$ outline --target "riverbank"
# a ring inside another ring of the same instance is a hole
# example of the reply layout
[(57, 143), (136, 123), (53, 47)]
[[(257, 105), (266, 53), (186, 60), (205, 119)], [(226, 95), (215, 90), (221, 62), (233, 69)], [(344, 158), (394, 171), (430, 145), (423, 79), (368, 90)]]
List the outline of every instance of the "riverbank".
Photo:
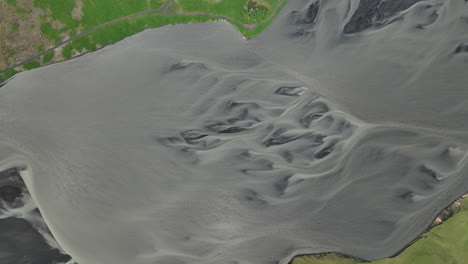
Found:
[[(461, 264), (465, 263), (468, 258), (468, 251), (466, 251), (468, 236), (468, 195), (464, 195), (445, 208), (435, 219), (425, 232), (401, 251), (398, 255), (391, 258), (367, 262), (371, 264), (405, 264), (409, 263), (416, 264), (437, 264), (444, 263)], [(364, 261), (337, 253), (323, 253), (319, 254), (298, 256), (291, 261), (292, 264), (355, 264), (364, 262)]]
[[(2, 18), (1, 24), (10, 24), (7, 44), (4, 49), (0, 40), (0, 83), (19, 72), (62, 61), (77, 57), (115, 43), (127, 37), (149, 28), (156, 28), (167, 25), (205, 22), (223, 20), (233, 24), (246, 39), (257, 35), (269, 25), (288, 0), (251, 0), (219, 1), (200, 6), (194, 9), (189, 1), (185, 2), (169, 0), (164, 2), (158, 1), (152, 4), (129, 8), (126, 0), (120, 0), (117, 8), (110, 15), (101, 11), (106, 7), (106, 2), (101, 3), (97, 6), (87, 1), (75, 0), (67, 0), (62, 8), (57, 8), (55, 3), (45, 0), (35, 0), (33, 6), (32, 1), (29, 6), (14, 2), (0, 6), (1, 10), (5, 9), (10, 15), (10, 19)], [(77, 14), (71, 18), (63, 15), (69, 12)], [(116, 4), (108, 2), (108, 7)], [(16, 10), (25, 10), (19, 14)]]

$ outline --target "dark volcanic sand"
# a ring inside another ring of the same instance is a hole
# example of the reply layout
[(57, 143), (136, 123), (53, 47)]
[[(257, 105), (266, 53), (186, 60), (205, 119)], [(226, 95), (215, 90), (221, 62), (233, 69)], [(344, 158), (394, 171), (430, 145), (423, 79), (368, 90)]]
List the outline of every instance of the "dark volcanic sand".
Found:
[(56, 248), (56, 244), (49, 232), (37, 208), (31, 198), (17, 169), (10, 169), (0, 172), (0, 263), (11, 264), (44, 264), (67, 263), (71, 258), (67, 255), (62, 253), (60, 249)]

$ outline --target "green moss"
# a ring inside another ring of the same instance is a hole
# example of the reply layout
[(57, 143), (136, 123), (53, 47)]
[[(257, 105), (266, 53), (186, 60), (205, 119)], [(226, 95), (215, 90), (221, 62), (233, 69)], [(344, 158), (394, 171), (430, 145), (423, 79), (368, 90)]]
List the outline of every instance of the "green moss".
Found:
[[(76, 28), (80, 23), (72, 18), (71, 13), (75, 6), (74, 0), (59, 0), (61, 1), (53, 0), (34, 0), (34, 6), (38, 8), (49, 9), (51, 12), (50, 19), (57, 20), (66, 25), (66, 29), (72, 29)], [(102, 11), (107, 9), (103, 9), (101, 12), (106, 13)]]
[(72, 55), (72, 52), (73, 48), (70, 44), (66, 46), (62, 49), (62, 54), (66, 59), (70, 59)]
[(17, 7), (16, 10), (15, 10), (17, 14), (23, 15), (30, 14), (31, 12), (31, 10), (27, 10), (23, 8)]
[(12, 50), (10, 50), (7, 52), (7, 56), (10, 57), (12, 57), (16, 55), (16, 51)]
[(52, 51), (48, 53), (44, 55), (43, 54), (42, 63), (44, 64), (49, 63), (53, 58), (55, 54), (55, 53), (56, 52)]
[[(468, 259), (468, 199), (463, 200), (463, 209), (441, 225), (434, 228), (425, 234), (417, 241), (396, 257), (369, 262), (369, 264), (439, 264), (447, 263), (454, 264), (465, 264)], [(324, 257), (299, 257), (294, 260), (292, 264), (354, 264), (363, 263), (356, 260), (347, 258), (342, 258), (335, 254), (331, 254)]]
[(11, 26), (11, 30), (16, 32), (17, 31), (19, 30), (19, 24), (16, 23)]
[(164, 14), (152, 14), (147, 16), (138, 17), (116, 23), (100, 29), (89, 34), (90, 35), (83, 36), (73, 41), (62, 49), (62, 55), (67, 59), (71, 58), (72, 52), (74, 50), (78, 50), (80, 51), (84, 49), (91, 51), (96, 50), (96, 45), (99, 44), (103, 46), (111, 44), (142, 31), (147, 28), (156, 28), (164, 25), (181, 23), (198, 22), (211, 21), (214, 19), (200, 16), (195, 16), (191, 17), (187, 16), (170, 15)]
[(32, 60), (34, 61), (31, 61), (25, 64), (24, 67), (25, 70), (28, 70), (36, 68), (40, 66), (40, 63), (36, 60)]
[(43, 35), (48, 36), (50, 36), (52, 33), (53, 29), (51, 24), (49, 23), (42, 23), (40, 27), (40, 29)]
[(16, 74), (17, 72), (16, 70), (12, 69), (10, 70), (9, 70), (3, 73), (3, 75), (5, 78), (6, 79), (10, 78)]
[[(83, 3), (84, 4), (83, 11), (84, 14), (81, 21), (81, 22), (85, 30), (96, 26), (128, 15), (146, 11), (150, 9), (146, 1), (122, 0), (103, 0), (99, 1), (89, 0), (84, 0)], [(102, 10), (106, 10), (106, 12), (102, 12)]]
[(12, 6), (16, 6), (16, 0), (4, 0), (8, 5)]
[(58, 30), (54, 29), (50, 23), (46, 22), (47, 23), (42, 23), (40, 27), (41, 32), (46, 38), (50, 40), (54, 40), (58, 38), (58, 36), (60, 33)]

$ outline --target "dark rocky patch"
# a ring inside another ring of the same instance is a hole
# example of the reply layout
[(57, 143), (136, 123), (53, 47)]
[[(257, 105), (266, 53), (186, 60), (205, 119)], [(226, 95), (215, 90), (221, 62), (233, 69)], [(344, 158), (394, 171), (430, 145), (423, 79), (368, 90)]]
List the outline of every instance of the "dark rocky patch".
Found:
[(11, 169), (10, 169), (0, 172), (0, 180), (4, 180), (8, 178), (13, 179), (11, 178), (16, 178), (16, 182), (17, 181), (21, 180), (20, 175), (18, 169), (13, 168)]
[(8, 218), (6, 219), (0, 219), (0, 263), (11, 264), (52, 264), (69, 261), (71, 257), (62, 253), (57, 249), (51, 248), (45, 241), (41, 234), (30, 224), (26, 220), (17, 218)]
[(345, 26), (343, 31), (345, 34), (349, 34), (363, 31), (375, 25), (378, 25), (384, 23), (385, 19), (390, 17), (401, 11), (408, 9), (416, 3), (425, 0), (390, 0), (386, 1), (382, 0), (361, 0), (359, 4), (358, 8), (351, 18), (349, 22)]
[(464, 53), (468, 52), (468, 44), (463, 43), (459, 45), (458, 45), (454, 52), (455, 54)]
[(218, 133), (224, 134), (222, 133), (236, 133), (241, 132), (247, 129), (247, 128), (236, 126), (231, 126), (233, 127), (228, 127), (219, 131)]
[(22, 190), (18, 187), (9, 185), (5, 185), (0, 187), (0, 197), (6, 201), (10, 203), (11, 203), (17, 198), (21, 196)]
[(266, 147), (268, 147), (278, 145), (282, 145), (300, 138), (302, 137), (299, 135), (280, 135), (267, 139), (264, 143)]
[(414, 193), (410, 191), (407, 191), (399, 195), (399, 199), (400, 198), (408, 202), (413, 202)]
[[(57, 249), (52, 247), (47, 243), (42, 235), (34, 226), (24, 219), (11, 217), (10, 218), (0, 219), (0, 263), (11, 264), (49, 264), (64, 263), (70, 260), (71, 257), (62, 253)], [(23, 181), (19, 173), (20, 168), (13, 168), (0, 172), (0, 198), (8, 203), (12, 203), (18, 198), (29, 194)], [(41, 214), (37, 207), (34, 211), (40, 218)], [(23, 206), (23, 203), (14, 203), (13, 207)]]
[(304, 23), (309, 24), (311, 24), (315, 22), (317, 18), (319, 12), (320, 6), (320, 1), (316, 1), (309, 6), (306, 13), (306, 17), (304, 21)]
[(272, 170), (274, 165), (272, 161), (265, 159), (259, 159), (254, 161), (250, 164), (249, 168), (243, 169), (240, 171), (244, 174), (249, 175), (253, 175), (254, 172), (259, 171), (268, 171)]
[(309, 27), (315, 23), (318, 17), (320, 9), (320, 1), (314, 1), (305, 8), (304, 8), (300, 10), (294, 10), (290, 12), (289, 17), (291, 23), (297, 25), (308, 25)]
[(320, 102), (316, 102), (312, 100), (303, 107), (304, 114), (302, 116), (298, 121), (306, 128), (310, 127), (312, 122), (322, 117), (325, 113), (329, 111), (329, 107), (324, 103)]
[[(216, 123), (208, 125), (205, 128), (213, 132), (219, 133), (222, 134), (227, 134), (236, 133), (244, 131), (248, 129), (248, 127), (236, 126), (231, 126), (226, 124), (222, 122), (216, 122)], [(235, 123), (238, 121), (230, 120), (231, 122), (228, 123)]]
[(321, 113), (311, 113), (304, 116), (304, 117), (300, 119), (300, 122), (304, 127), (309, 128), (311, 124), (314, 120), (316, 120), (322, 117), (324, 115)]
[(188, 68), (195, 67), (199, 68), (200, 69), (209, 69), (203, 63), (197, 62), (179, 62), (172, 65), (168, 68), (166, 72), (171, 72), (175, 71), (184, 70)]
[(429, 176), (437, 182), (439, 182), (442, 180), (437, 177), (437, 173), (433, 170), (424, 165), (423, 165), (419, 167), (419, 171), (424, 174)]
[(18, 198), (22, 196), (23, 189), (25, 189), (25, 185), (17, 169), (13, 168), (0, 172), (0, 198), (9, 203), (14, 202), (16, 198)]
[(323, 148), (317, 152), (314, 156), (315, 159), (322, 159), (329, 155), (331, 153), (332, 153), (335, 147), (335, 143), (332, 143)]
[(287, 96), (300, 96), (305, 90), (306, 89), (302, 87), (292, 86), (294, 87), (285, 86), (278, 88), (275, 92), (275, 94)]
[(204, 138), (208, 136), (208, 134), (201, 132), (203, 131), (197, 130), (190, 130), (188, 131), (182, 132), (181, 135), (187, 143), (192, 144), (196, 142), (198, 140)]

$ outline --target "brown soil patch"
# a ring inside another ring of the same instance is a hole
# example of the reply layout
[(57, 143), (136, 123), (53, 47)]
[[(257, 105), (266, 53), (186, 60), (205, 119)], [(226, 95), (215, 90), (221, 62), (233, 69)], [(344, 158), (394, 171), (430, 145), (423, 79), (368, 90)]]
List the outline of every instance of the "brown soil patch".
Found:
[(447, 220), (462, 209), (463, 199), (467, 197), (466, 196), (465, 194), (463, 197), (458, 199), (450, 205), (443, 210), (436, 218), (433, 222), (428, 229), (429, 230), (441, 224)]
[[(2, 28), (2, 35), (0, 47), (0, 53), (3, 54), (4, 60), (6, 65), (12, 65), (38, 53), (38, 47), (42, 46), (42, 47), (46, 48), (53, 46), (54, 42), (49, 40), (42, 36), (40, 29), (41, 22), (40, 17), (42, 15), (46, 15), (44, 10), (33, 7), (33, 1), (27, 0), (17, 0), (17, 5), (14, 7), (4, 4), (1, 0), (2, 12), (1, 16)], [(28, 11), (30, 13), (24, 15), (18, 14), (16, 12), (16, 7), (22, 8)]]
[(82, 11), (83, 5), (83, 4), (82, 0), (75, 0), (75, 6), (73, 10), (72, 11), (72, 18), (76, 20), (80, 20), (82, 18), (83, 14), (83, 9)]
[(60, 22), (61, 21), (54, 20), (52, 21), (50, 21), (50, 23), (52, 27), (52, 28), (57, 29), (61, 29), (65, 27), (66, 25)]

